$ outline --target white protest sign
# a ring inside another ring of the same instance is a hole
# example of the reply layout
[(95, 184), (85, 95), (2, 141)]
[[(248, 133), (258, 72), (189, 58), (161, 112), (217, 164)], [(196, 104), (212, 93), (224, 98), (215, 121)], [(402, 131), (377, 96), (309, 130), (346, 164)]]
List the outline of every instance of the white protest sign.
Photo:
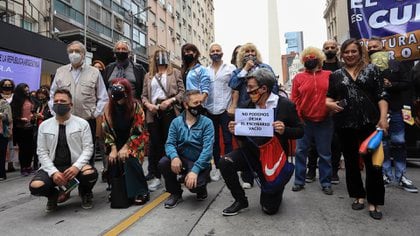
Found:
[(235, 109), (235, 135), (242, 136), (246, 136), (269, 137), (273, 137), (274, 129), (273, 125), (274, 119), (274, 109)]

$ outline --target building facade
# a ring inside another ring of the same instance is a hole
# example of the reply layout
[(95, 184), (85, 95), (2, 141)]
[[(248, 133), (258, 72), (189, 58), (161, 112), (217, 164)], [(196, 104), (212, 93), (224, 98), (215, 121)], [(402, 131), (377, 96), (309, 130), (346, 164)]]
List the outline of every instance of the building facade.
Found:
[(170, 52), (172, 61), (175, 67), (181, 67), (181, 47), (186, 43), (192, 43), (196, 45), (201, 54), (200, 60), (203, 65), (207, 65), (210, 61), (207, 53), (209, 45), (214, 41), (214, 8), (212, 0), (149, 0), (148, 6), (150, 6), (148, 24), (148, 35), (149, 39), (148, 43), (150, 56), (158, 48), (166, 49)]
[(286, 32), (284, 35), (287, 46), (286, 51), (287, 54), (293, 53), (291, 52), (299, 53), (303, 50), (304, 46), (303, 39), (303, 33), (302, 31), (298, 31), (296, 32)]
[(348, 8), (346, 0), (326, 0), (326, 7), (324, 11), (324, 18), (326, 21), (327, 33), (328, 39), (334, 39), (340, 44), (350, 37), (348, 17)]

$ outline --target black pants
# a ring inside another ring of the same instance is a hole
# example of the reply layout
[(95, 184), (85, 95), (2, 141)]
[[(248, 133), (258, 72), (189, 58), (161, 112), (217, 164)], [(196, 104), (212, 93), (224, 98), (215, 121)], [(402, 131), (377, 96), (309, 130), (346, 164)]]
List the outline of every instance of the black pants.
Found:
[(209, 113), (207, 115), (212, 121), (215, 133), (214, 138), (215, 136), (215, 139), (213, 149), (213, 157), (215, 164), (216, 168), (218, 168), (218, 163), (220, 159), (221, 148), (220, 147), (220, 139), (219, 141), (220, 133), (220, 127), (222, 131), (222, 132), (224, 147), (224, 152), (229, 154), (232, 150), (232, 135), (229, 131), (228, 128), (228, 124), (230, 120), (230, 118), (225, 110), (222, 114), (217, 115), (213, 115)]
[(175, 117), (176, 117), (174, 112), (160, 112), (158, 116), (154, 116), (154, 120), (152, 123), (148, 123), (148, 130), (150, 134), (150, 144), (148, 162), (149, 160), (148, 168), (148, 172), (152, 174), (157, 178), (161, 178), (161, 174), (158, 167), (159, 160), (165, 155), (165, 150), (164, 146), (166, 142), (168, 134), (170, 124)]
[(93, 153), (91, 158), (89, 162), (90, 165), (93, 166), (94, 166), (96, 153), (96, 120), (94, 117), (93, 119), (86, 120), (89, 124), (92, 137), (93, 147)]
[[(226, 184), (235, 200), (240, 202), (247, 201), (244, 191), (240, 184), (238, 174), (237, 176), (237, 171), (248, 171), (246, 172), (251, 173), (249, 166), (250, 164), (253, 169), (259, 176), (263, 176), (262, 171), (261, 164), (259, 160), (259, 155), (258, 150), (250, 150), (250, 148), (239, 148), (221, 158), (219, 163), (219, 167)], [(261, 191), (260, 198), (260, 203), (261, 205), (267, 213), (273, 214), (277, 212), (282, 201), (283, 194), (284, 188), (278, 192), (273, 194), (269, 194)], [(248, 164), (245, 158), (250, 162)]]
[[(41, 169), (37, 171), (37, 172), (31, 181), (30, 185), (34, 181), (40, 181), (44, 182), (44, 185), (38, 188), (29, 187), (31, 194), (37, 196), (42, 196), (49, 197), (56, 193), (59, 190), (55, 187), (58, 186), (53, 182), (52, 178), (48, 176), (48, 173)], [(94, 172), (90, 174), (84, 174), (81, 170), (76, 177), (79, 181), (79, 192), (81, 196), (92, 193), (92, 190), (97, 180), (98, 174), (96, 168), (92, 167)], [(64, 168), (59, 168), (60, 171), (64, 171), (67, 167), (62, 167)], [(87, 171), (90, 169), (86, 170)]]
[(147, 194), (148, 192), (147, 182), (144, 174), (142, 166), (139, 160), (133, 157), (129, 157), (124, 163), (118, 162), (114, 164), (109, 164), (108, 169), (108, 173), (110, 178), (114, 178), (122, 176), (124, 174), (121, 172), (125, 172), (125, 180), (128, 198), (134, 198), (137, 196), (142, 196)]
[(30, 168), (33, 159), (34, 151), (33, 129), (34, 128), (24, 128), (16, 127), (14, 130), (15, 140), (19, 148), (19, 160), (21, 167), (21, 173), (25, 169)]
[(382, 174), (382, 168), (373, 167), (372, 162), (372, 154), (370, 153), (363, 156), (364, 164), (365, 162), (366, 178), (366, 190), (365, 190), (361, 176), (361, 172), (359, 166), (359, 155), (358, 151), (360, 143), (364, 141), (375, 129), (374, 125), (369, 127), (365, 127), (358, 129), (339, 129), (338, 134), (342, 144), (342, 149), (344, 157), (346, 169), (346, 183), (349, 196), (353, 198), (363, 198), (367, 195), (367, 201), (374, 205), (384, 205), (384, 196), (385, 192)]
[(5, 167), (6, 155), (8, 143), (8, 138), (3, 137), (3, 135), (0, 135), (0, 178), (6, 178), (6, 172)]
[[(171, 159), (167, 157), (163, 157), (159, 162), (159, 168), (165, 180), (165, 186), (168, 193), (175, 194), (182, 194), (181, 181), (177, 180), (177, 176), (171, 169)], [(210, 167), (198, 173), (197, 184), (196, 188), (189, 190), (193, 193), (200, 193), (206, 190), (207, 181), (209, 177), (210, 171)], [(181, 156), (182, 166), (184, 169), (181, 174), (183, 176), (182, 179), (190, 172), (194, 164), (194, 162), (182, 157)]]
[[(335, 131), (333, 134), (331, 148), (331, 155), (332, 173), (333, 175), (337, 174), (338, 170), (339, 170), (341, 154), (341, 144), (337, 133)], [(307, 166), (309, 171), (313, 171), (314, 174), (317, 167), (317, 161), (319, 156), (317, 152), (316, 147), (314, 143), (312, 143), (310, 148), (308, 152), (308, 164)]]

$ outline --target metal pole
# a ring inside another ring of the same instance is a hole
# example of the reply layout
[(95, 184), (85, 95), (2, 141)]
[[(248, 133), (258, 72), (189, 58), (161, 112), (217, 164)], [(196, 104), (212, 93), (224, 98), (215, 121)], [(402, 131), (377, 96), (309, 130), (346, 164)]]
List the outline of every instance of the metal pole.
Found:
[(87, 40), (86, 36), (87, 32), (87, 0), (85, 0), (84, 3), (84, 45), (86, 49), (87, 47)]

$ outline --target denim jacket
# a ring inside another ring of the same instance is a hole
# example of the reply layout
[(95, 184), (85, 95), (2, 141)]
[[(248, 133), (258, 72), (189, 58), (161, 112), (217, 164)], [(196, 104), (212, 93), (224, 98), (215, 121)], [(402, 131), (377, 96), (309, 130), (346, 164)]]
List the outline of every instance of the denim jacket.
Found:
[(186, 77), (186, 91), (193, 90), (198, 90), (202, 93), (206, 93), (209, 94), (210, 86), (210, 78), (208, 70), (203, 66), (201, 64), (197, 63), (188, 73)]
[[(247, 93), (246, 88), (246, 76), (248, 76), (249, 75), (251, 71), (248, 72), (245, 77), (240, 75), (243, 68), (239, 68), (234, 71), (233, 71), (231, 79), (229, 83), (229, 86), (234, 90), (239, 91), (239, 97), (238, 104), (244, 104), (247, 100), (251, 99)], [(262, 63), (257, 65), (257, 68), (264, 68), (268, 69), (274, 73), (274, 72), (271, 67), (267, 64)], [(272, 92), (278, 96), (279, 88), (277, 83), (277, 81), (273, 87)]]

